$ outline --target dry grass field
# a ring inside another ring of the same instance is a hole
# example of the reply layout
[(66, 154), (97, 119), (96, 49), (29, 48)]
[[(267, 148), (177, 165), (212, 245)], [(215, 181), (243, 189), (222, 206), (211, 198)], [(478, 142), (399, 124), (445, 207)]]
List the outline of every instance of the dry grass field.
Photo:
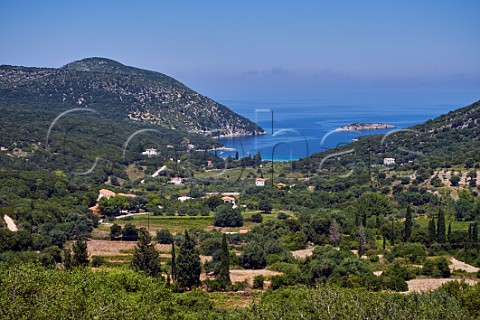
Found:
[[(89, 240), (87, 243), (89, 256), (102, 256), (106, 257), (111, 256), (127, 256), (131, 255), (131, 251), (135, 248), (137, 242), (133, 241), (121, 241), (99, 240)], [(162, 252), (169, 251), (171, 250), (171, 245), (166, 245), (156, 244), (156, 249)]]
[[(456, 281), (456, 280), (460, 281), (462, 279), (448, 278), (438, 278), (434, 279), (430, 278), (423, 279), (414, 279), (407, 281), (408, 286), (408, 290), (406, 293), (420, 292), (431, 291), (436, 289), (440, 287), (445, 283), (452, 281)], [(469, 284), (469, 285), (473, 285), (477, 283), (477, 281), (472, 279), (465, 279), (465, 282)]]

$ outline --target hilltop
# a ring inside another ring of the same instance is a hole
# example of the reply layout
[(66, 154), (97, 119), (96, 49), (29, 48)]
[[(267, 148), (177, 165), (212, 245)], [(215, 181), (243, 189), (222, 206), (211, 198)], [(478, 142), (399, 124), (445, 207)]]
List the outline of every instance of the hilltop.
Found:
[(187, 131), (212, 136), (228, 136), (251, 135), (263, 133), (263, 129), (247, 119), (233, 112), (226, 107), (194, 91), (175, 79), (161, 73), (127, 66), (113, 60), (102, 58), (89, 58), (70, 63), (60, 68), (38, 68), (4, 65), (0, 66), (0, 106), (26, 107), (44, 110), (62, 111), (76, 107), (90, 108), (100, 112), (104, 117), (115, 120), (126, 120), (148, 124), (153, 124), (164, 128)]

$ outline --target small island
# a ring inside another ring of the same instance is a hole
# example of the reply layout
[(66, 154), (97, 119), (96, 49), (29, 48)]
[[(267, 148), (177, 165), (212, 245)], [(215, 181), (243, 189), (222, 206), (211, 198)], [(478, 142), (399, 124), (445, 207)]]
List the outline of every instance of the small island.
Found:
[(396, 128), (395, 126), (383, 123), (353, 123), (348, 125), (347, 125), (337, 128), (336, 131), (353, 131), (368, 130), (372, 130), (391, 129)]

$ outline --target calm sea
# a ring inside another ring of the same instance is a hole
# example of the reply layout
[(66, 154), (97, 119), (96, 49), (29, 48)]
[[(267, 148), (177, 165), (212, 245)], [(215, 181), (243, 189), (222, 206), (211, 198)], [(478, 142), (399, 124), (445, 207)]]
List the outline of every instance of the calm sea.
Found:
[[(243, 101), (221, 101), (237, 113), (246, 117), (261, 126), (269, 134), (258, 136), (236, 137), (218, 139), (227, 147), (235, 148), (238, 152), (240, 157), (260, 152), (263, 159), (278, 161), (287, 161), (306, 157), (314, 153), (348, 143), (362, 135), (379, 134), (385, 134), (391, 130), (377, 130), (354, 132), (335, 132), (336, 128), (356, 122), (375, 122), (391, 124), (398, 128), (404, 128), (421, 123), (458, 108), (458, 106), (447, 105), (427, 106), (346, 106), (323, 105), (313, 102), (286, 102), (278, 103)], [(234, 156), (236, 151), (217, 151), (218, 155), (224, 158), (229, 155)]]

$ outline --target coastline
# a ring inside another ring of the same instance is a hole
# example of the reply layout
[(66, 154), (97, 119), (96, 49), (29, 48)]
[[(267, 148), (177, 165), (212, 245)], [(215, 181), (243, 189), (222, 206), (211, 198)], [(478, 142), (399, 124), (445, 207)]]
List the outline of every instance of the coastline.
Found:
[(345, 125), (334, 130), (338, 132), (349, 131), (358, 131), (379, 130), (392, 129), (396, 128), (396, 126), (384, 123), (351, 123), (353, 124)]
[(213, 137), (211, 138), (215, 139), (228, 138), (243, 137), (247, 137), (259, 135), (264, 135), (269, 133), (265, 131), (261, 132), (260, 132), (252, 134), (233, 134), (221, 135)]

